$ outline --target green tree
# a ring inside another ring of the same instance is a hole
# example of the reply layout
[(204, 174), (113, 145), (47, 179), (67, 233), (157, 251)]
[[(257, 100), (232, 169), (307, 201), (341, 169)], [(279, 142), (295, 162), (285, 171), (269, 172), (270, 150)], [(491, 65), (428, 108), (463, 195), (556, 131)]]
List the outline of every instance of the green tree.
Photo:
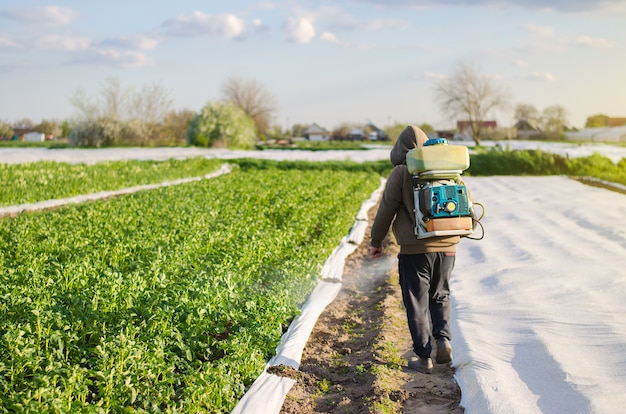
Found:
[(0, 139), (9, 139), (13, 136), (14, 132), (12, 127), (7, 123), (3, 122), (0, 121)]
[(304, 136), (304, 132), (308, 129), (310, 125), (308, 124), (303, 124), (297, 123), (292, 126), (291, 131), (293, 137), (300, 137)]
[(246, 114), (252, 118), (260, 135), (265, 135), (270, 128), (271, 121), (276, 109), (275, 97), (260, 83), (254, 80), (244, 80), (240, 78), (234, 77), (226, 82), (222, 87), (223, 97), (227, 100), (232, 102), (240, 107)]
[(351, 123), (343, 122), (332, 130), (331, 134), (334, 139), (345, 139), (350, 135), (350, 131), (355, 128), (355, 125)]
[(402, 131), (410, 124), (406, 123), (397, 122), (393, 125), (391, 125), (385, 128), (385, 132), (392, 142), (395, 142)]
[(193, 119), (190, 124), (187, 135), (189, 144), (198, 146), (209, 147), (250, 148), (256, 143), (256, 127), (252, 118), (248, 115), (237, 105), (231, 102), (209, 102)]
[(192, 121), (195, 116), (195, 112), (187, 109), (177, 111), (173, 110), (167, 113), (164, 118), (163, 122), (156, 135), (155, 139), (158, 144), (162, 144), (169, 145), (174, 144), (178, 145), (187, 143), (187, 131)]
[(608, 116), (604, 114), (598, 114), (590, 116), (586, 120), (585, 128), (597, 128), (606, 127), (608, 124)]
[(121, 138), (125, 133), (124, 129), (125, 127), (124, 123), (117, 119), (103, 117), (95, 119), (86, 119), (80, 122), (72, 128), (68, 137), (69, 143), (74, 146), (99, 147), (116, 145), (120, 144)]
[(43, 119), (39, 124), (34, 127), (35, 131), (42, 133), (46, 135), (59, 136), (61, 133), (61, 129), (56, 121), (52, 120), (47, 120)]
[(64, 137), (68, 137), (71, 131), (72, 126), (69, 121), (65, 120), (61, 125), (61, 136)]
[(424, 133), (428, 134), (435, 131), (434, 130), (434, 129), (430, 124), (426, 123), (422, 123), (419, 127)]

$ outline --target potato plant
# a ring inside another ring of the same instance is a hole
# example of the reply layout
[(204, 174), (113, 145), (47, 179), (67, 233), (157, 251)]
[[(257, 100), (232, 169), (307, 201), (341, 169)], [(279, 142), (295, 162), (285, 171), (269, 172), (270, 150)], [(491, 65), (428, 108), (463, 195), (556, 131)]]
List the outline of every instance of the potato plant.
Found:
[(215, 413), (230, 412), (274, 352), (281, 336), (314, 285), (325, 260), (349, 229), (361, 204), (379, 184), (378, 173), (296, 168), (285, 170), (270, 167), (262, 169), (240, 169), (216, 179), (195, 182), (41, 213), (30, 213), (0, 220), (0, 412), (70, 412), (95, 413), (122, 412)]

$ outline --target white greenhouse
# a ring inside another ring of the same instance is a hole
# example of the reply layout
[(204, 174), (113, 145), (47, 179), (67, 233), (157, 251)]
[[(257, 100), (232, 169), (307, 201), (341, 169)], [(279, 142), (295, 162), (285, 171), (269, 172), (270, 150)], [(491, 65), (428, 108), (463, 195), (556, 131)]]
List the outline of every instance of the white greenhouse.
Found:
[(626, 126), (621, 126), (617, 127), (593, 128), (586, 128), (579, 131), (566, 132), (566, 137), (571, 140), (578, 141), (583, 141), (590, 142), (588, 141), (601, 142), (626, 142)]

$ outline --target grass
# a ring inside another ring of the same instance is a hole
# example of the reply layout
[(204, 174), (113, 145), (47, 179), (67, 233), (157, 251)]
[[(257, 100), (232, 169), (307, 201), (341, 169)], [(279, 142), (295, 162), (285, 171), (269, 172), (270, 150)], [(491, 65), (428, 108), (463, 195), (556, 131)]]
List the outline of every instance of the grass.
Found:
[(588, 176), (612, 182), (626, 185), (626, 159), (622, 159), (619, 163), (615, 164), (609, 158), (596, 153), (590, 156), (577, 158), (571, 158), (539, 150), (513, 150), (498, 148), (493, 148), (471, 156), (471, 165), (465, 174), (473, 176), (510, 175), (553, 175)]

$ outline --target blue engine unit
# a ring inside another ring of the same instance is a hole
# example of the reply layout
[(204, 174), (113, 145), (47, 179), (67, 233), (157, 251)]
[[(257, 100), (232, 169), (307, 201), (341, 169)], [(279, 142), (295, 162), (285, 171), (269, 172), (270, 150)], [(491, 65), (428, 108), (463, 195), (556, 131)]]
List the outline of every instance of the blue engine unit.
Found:
[(463, 185), (451, 184), (438, 185), (434, 182), (433, 185), (428, 185), (421, 189), (419, 193), (419, 204), (421, 212), (428, 218), (463, 217), (471, 215), (470, 210), (470, 205), (466, 187)]

